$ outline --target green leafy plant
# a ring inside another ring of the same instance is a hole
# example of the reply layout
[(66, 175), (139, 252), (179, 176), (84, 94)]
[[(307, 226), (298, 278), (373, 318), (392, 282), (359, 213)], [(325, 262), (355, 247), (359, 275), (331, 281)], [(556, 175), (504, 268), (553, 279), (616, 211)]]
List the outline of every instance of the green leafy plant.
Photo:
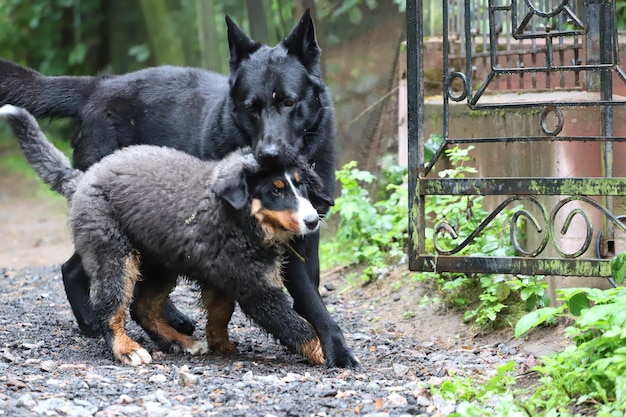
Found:
[[(626, 288), (618, 287), (607, 290), (589, 288), (563, 289), (558, 292), (562, 305), (558, 307), (548, 307), (534, 311), (526, 315), (517, 323), (515, 331), (516, 337), (520, 337), (531, 329), (559, 317), (567, 317), (576, 321), (565, 330), (573, 343), (563, 351), (548, 357), (536, 369), (542, 377), (540, 381), (542, 388), (530, 398), (529, 403), (538, 410), (549, 409), (556, 409), (567, 406), (586, 404), (594, 409), (599, 415), (622, 415), (626, 407)], [(612, 278), (619, 284), (623, 284), (626, 270), (626, 252), (615, 257), (611, 262)], [(617, 414), (614, 410), (622, 410)]]
[[(546, 293), (547, 283), (543, 280), (533, 276), (498, 275), (451, 273), (443, 273), (436, 277), (437, 286), (443, 294), (442, 298), (449, 306), (464, 310), (464, 320), (484, 327), (498, 322), (504, 316), (511, 315), (515, 319), (521, 306), (525, 312), (549, 304), (549, 298)], [(440, 236), (438, 242), (445, 249), (450, 249), (466, 239), (476, 230), (489, 213), (483, 206), (483, 196), (438, 195), (427, 197), (425, 211), (428, 219), (433, 226), (445, 222), (453, 228), (456, 236)], [(510, 243), (509, 228), (512, 216), (520, 207), (512, 207), (501, 212), (461, 253), (479, 256), (511, 256), (516, 253)], [(470, 164), (473, 146), (462, 148), (457, 146), (446, 150), (445, 154), (452, 167), (438, 171), (441, 178), (464, 178), (477, 172)], [(430, 154), (434, 154), (440, 139), (434, 135), (429, 141)], [(427, 227), (426, 232), (427, 243), (433, 242), (435, 227)], [(516, 229), (523, 230), (523, 223)], [(434, 247), (427, 247), (429, 251), (434, 251)], [(424, 275), (429, 278), (434, 275)]]
[(332, 259), (337, 263), (348, 265), (359, 264), (364, 265), (362, 278), (366, 281), (375, 279), (378, 273), (392, 262), (396, 261), (404, 254), (408, 233), (408, 190), (405, 182), (406, 170), (395, 167), (389, 169), (386, 176), (387, 184), (381, 197), (374, 202), (365, 186), (372, 184), (376, 177), (369, 172), (358, 169), (356, 161), (352, 161), (343, 166), (337, 173), (337, 179), (341, 185), (341, 195), (337, 197), (328, 217), (330, 219), (337, 218), (338, 226), (333, 240), (324, 242), (320, 249), (322, 253), (332, 254), (333, 256), (322, 256), (321, 259)]
[[(563, 302), (562, 306), (541, 308), (528, 314), (521, 319), (516, 327), (516, 336), (520, 337), (533, 328), (558, 317), (566, 317), (574, 323), (565, 330), (572, 343), (562, 351), (542, 358), (541, 363), (533, 369), (540, 377), (536, 384), (526, 388), (519, 388), (515, 385), (514, 366), (511, 362), (499, 368), (497, 375), (488, 380), (478, 377), (455, 375), (439, 387), (431, 387), (431, 392), (455, 404), (454, 417), (486, 417), (535, 416), (568, 417), (592, 415), (603, 417), (623, 417), (626, 410), (626, 288), (622, 286), (607, 290), (584, 288), (572, 288), (559, 290), (559, 299)], [(623, 285), (626, 272), (626, 251), (611, 260), (611, 275), (619, 285)]]

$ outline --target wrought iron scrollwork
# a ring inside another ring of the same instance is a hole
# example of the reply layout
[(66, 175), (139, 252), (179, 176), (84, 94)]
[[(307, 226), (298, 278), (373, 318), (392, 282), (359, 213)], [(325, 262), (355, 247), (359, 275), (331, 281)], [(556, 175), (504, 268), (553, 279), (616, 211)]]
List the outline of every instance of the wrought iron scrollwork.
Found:
[[(447, 221), (435, 224), (433, 238), (434, 247), (439, 255), (454, 255), (473, 243), (474, 241), (506, 207), (516, 202), (529, 202), (537, 208), (540, 213), (539, 221), (529, 209), (522, 207), (516, 210), (511, 217), (509, 236), (512, 245), (518, 255), (529, 257), (538, 257), (546, 248), (550, 242), (560, 256), (567, 259), (573, 259), (582, 256), (589, 248), (593, 240), (593, 225), (589, 214), (579, 207), (573, 208), (567, 213), (558, 234), (555, 231), (557, 215), (570, 203), (577, 201), (587, 204), (600, 211), (603, 216), (626, 234), (626, 226), (615, 216), (594, 200), (585, 196), (572, 196), (559, 200), (550, 213), (538, 199), (532, 196), (513, 196), (506, 199), (495, 208), (476, 228), (469, 236), (452, 248), (446, 249), (440, 243), (440, 238), (447, 235), (453, 239), (459, 238), (456, 231)], [(577, 216), (583, 219), (585, 226), (585, 237), (579, 248), (573, 252), (568, 252), (561, 247), (558, 237), (567, 235), (573, 221)], [(523, 248), (517, 238), (518, 224), (519, 219), (525, 219), (527, 227), (531, 227), (542, 237), (536, 248), (528, 249)]]

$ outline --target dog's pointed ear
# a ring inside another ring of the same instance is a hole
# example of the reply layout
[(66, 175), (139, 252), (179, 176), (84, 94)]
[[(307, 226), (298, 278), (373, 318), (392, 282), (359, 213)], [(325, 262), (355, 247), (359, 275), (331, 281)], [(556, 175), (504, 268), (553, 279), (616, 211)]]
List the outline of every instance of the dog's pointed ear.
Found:
[(283, 40), (283, 46), (287, 49), (288, 53), (298, 58), (301, 63), (310, 71), (318, 66), (321, 50), (317, 42), (314, 24), (309, 9), (307, 9), (288, 37)]
[(308, 198), (311, 203), (320, 216), (321, 217), (325, 216), (329, 211), (331, 206), (334, 206), (334, 197), (328, 193), (319, 175), (314, 170), (313, 166), (312, 166), (301, 157), (298, 161), (307, 186)]
[(218, 196), (230, 204), (234, 209), (239, 210), (243, 209), (246, 205), (249, 196), (248, 181), (248, 176), (258, 171), (259, 165), (251, 153), (242, 155), (239, 151), (234, 154), (226, 157), (218, 164), (212, 183), (212, 191)]
[(258, 50), (261, 46), (261, 44), (249, 38), (232, 20), (227, 14), (225, 18), (227, 26), (227, 34), (230, 53), (230, 61), (229, 61), (231, 72), (235, 71), (243, 60), (248, 59), (250, 55)]
[(324, 192), (322, 192), (318, 189), (310, 192), (309, 199), (311, 203), (315, 209), (318, 213), (320, 217), (324, 217), (328, 212), (333, 205), (334, 207), (334, 199), (330, 196)]

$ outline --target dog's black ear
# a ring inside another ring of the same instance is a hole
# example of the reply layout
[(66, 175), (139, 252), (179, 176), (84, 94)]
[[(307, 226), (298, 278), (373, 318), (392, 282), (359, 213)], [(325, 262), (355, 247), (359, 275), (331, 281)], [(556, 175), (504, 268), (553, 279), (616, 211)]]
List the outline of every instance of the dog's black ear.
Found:
[(314, 189), (309, 191), (309, 199), (311, 203), (315, 209), (318, 213), (320, 217), (324, 217), (329, 211), (331, 206), (334, 206), (334, 199), (330, 196), (324, 192), (319, 189)]
[(308, 196), (309, 200), (320, 216), (321, 217), (325, 216), (329, 211), (330, 207), (334, 205), (334, 199), (332, 195), (329, 195), (321, 179), (311, 166), (300, 158), (299, 163), (302, 171), (304, 175), (307, 186)]
[(240, 152), (235, 152), (221, 161), (218, 165), (212, 183), (212, 191), (219, 197), (223, 199), (231, 205), (234, 209), (239, 210), (245, 207), (249, 197), (248, 180), (248, 176), (258, 171), (259, 166), (252, 154), (243, 154)]
[(218, 196), (228, 202), (231, 206), (237, 210), (241, 210), (245, 206), (248, 199), (248, 187), (246, 177), (242, 172), (239, 178), (233, 178), (228, 184), (224, 184), (224, 187), (218, 190), (214, 189), (214, 190)]
[(321, 52), (317, 42), (314, 24), (309, 9), (307, 9), (300, 20), (286, 39), (283, 40), (283, 46), (287, 49), (288, 53), (298, 58), (303, 65), (311, 72), (318, 64)]
[(250, 55), (258, 50), (263, 45), (251, 39), (233, 22), (231, 18), (227, 15), (225, 18), (227, 26), (227, 34), (230, 53), (230, 59), (229, 63), (231, 72), (235, 71), (243, 60), (248, 59)]

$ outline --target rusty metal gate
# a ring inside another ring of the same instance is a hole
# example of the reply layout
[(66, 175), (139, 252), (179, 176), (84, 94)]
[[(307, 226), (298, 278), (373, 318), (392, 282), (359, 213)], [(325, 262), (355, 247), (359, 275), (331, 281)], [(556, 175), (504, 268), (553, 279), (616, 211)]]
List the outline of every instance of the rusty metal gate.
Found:
[[(433, 98), (426, 98), (425, 56), (424, 21), (425, 13), (423, 0), (406, 0), (409, 161), (409, 268), (415, 271), (443, 271), (610, 277), (609, 260), (619, 248), (616, 240), (626, 229), (615, 211), (626, 192), (626, 175), (614, 169), (626, 164), (617, 158), (626, 137), (615, 134), (625, 122), (620, 115), (626, 100), (614, 93), (614, 87), (626, 85), (626, 77), (619, 65), (619, 44), (614, 0), (445, 0), (436, 6), (442, 8), (443, 26), (440, 53), (443, 69), (443, 89)], [(442, 195), (481, 195), (491, 199), (491, 211), (468, 237), (445, 247), (437, 242), (442, 234), (454, 235), (456, 225), (443, 221), (435, 225), (425, 212), (426, 197)], [(455, 146), (470, 146), (493, 147), (492, 163), (505, 170), (504, 174), (471, 178), (440, 178), (435, 173), (435, 164), (442, 164), (445, 150)], [(506, 169), (518, 165), (517, 155), (531, 162), (545, 157), (545, 147), (560, 147), (554, 159), (561, 169), (570, 155), (581, 161), (595, 158), (579, 144), (598, 150), (600, 172), (580, 175), (574, 162), (571, 172), (561, 172), (557, 175), (512, 175)], [(514, 256), (475, 256), (462, 252), (506, 208), (517, 207), (510, 223), (510, 244), (515, 250)], [(455, 119), (459, 107), (471, 115), (501, 118), (495, 134), (459, 134), (459, 124), (466, 128), (475, 123)], [(443, 142), (429, 162), (424, 157), (427, 126), (433, 125), (437, 121)], [(582, 235), (567, 247), (562, 240), (575, 220), (582, 225)], [(536, 235), (533, 241), (520, 241), (517, 236), (521, 222)], [(580, 124), (581, 118), (597, 115), (598, 132), (590, 134), (587, 129), (592, 122)], [(512, 126), (509, 120), (520, 120), (520, 126), (531, 125), (527, 134)], [(499, 164), (497, 153), (503, 151), (510, 162)], [(436, 117), (428, 117), (426, 108), (433, 108)], [(433, 230), (432, 237), (426, 238), (426, 228)], [(523, 147), (539, 150), (533, 154)]]

